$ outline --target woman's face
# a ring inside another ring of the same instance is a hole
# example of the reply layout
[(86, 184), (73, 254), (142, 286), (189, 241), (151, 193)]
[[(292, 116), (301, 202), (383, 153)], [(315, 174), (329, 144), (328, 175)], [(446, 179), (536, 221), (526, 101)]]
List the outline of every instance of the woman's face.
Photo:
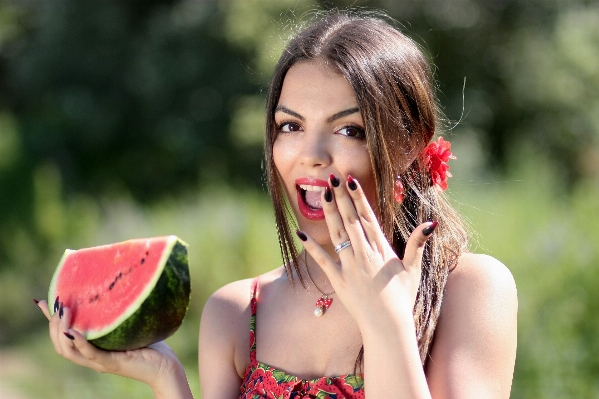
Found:
[(352, 88), (344, 77), (320, 61), (304, 61), (294, 65), (287, 72), (274, 116), (277, 133), (273, 148), (274, 163), (282, 180), (288, 198), (299, 224), (299, 228), (309, 234), (322, 245), (331, 244), (321, 204), (322, 192), (328, 184), (329, 175), (333, 174), (345, 184), (348, 174), (357, 179), (363, 188), (372, 205), (375, 198), (375, 186), (361, 114)]

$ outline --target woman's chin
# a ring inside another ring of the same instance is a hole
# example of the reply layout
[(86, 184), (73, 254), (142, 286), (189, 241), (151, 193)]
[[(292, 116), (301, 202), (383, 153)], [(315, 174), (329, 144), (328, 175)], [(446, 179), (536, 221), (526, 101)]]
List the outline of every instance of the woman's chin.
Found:
[(323, 247), (331, 246), (332, 245), (329, 231), (325, 221), (324, 220), (320, 223), (316, 223), (308, 220), (304, 223), (300, 223), (300, 230), (306, 233), (318, 244)]

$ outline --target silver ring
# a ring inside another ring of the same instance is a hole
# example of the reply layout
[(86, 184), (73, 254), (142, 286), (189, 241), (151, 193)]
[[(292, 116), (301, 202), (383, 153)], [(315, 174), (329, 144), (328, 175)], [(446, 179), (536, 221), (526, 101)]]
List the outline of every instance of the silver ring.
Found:
[(334, 248), (336, 253), (338, 253), (344, 249), (350, 246), (351, 246), (351, 244), (350, 240), (348, 240), (340, 244), (335, 246)]

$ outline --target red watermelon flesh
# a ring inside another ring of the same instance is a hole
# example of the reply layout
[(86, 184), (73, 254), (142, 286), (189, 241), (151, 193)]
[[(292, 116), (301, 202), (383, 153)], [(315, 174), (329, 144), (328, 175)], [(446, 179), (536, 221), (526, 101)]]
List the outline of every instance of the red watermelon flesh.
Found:
[(186, 244), (174, 236), (137, 239), (114, 244), (78, 250), (66, 250), (52, 280), (49, 293), (50, 312), (55, 297), (72, 311), (72, 327), (97, 346), (111, 350), (123, 350), (139, 348), (166, 338), (176, 331), (184, 317), (189, 303), (190, 285)]

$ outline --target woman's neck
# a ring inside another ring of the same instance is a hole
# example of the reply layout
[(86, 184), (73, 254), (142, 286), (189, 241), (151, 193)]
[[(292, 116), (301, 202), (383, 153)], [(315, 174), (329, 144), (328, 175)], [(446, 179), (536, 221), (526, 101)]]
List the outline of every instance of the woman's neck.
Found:
[(332, 293), (334, 290), (327, 276), (318, 263), (304, 250), (300, 255), (300, 270), (303, 280), (308, 282), (308, 291), (312, 288), (321, 294), (325, 294)]

